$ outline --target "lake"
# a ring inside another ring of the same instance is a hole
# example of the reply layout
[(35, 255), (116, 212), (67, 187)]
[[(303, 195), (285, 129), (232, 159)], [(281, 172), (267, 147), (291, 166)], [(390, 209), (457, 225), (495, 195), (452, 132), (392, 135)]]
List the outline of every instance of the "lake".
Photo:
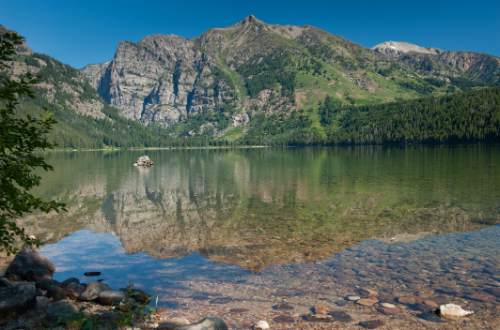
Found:
[[(284, 149), (188, 150), (50, 153), (48, 159), (56, 171), (43, 174), (43, 183), (35, 193), (48, 198), (55, 198), (66, 203), (67, 213), (31, 216), (24, 220), (32, 233), (46, 242), (41, 251), (58, 267), (55, 278), (61, 280), (73, 276), (89, 282), (82, 274), (87, 271), (100, 271), (105, 282), (118, 289), (132, 282), (159, 299), (159, 305), (178, 312), (189, 310), (200, 317), (209, 313), (227, 316), (237, 327), (256, 317), (272, 319), (282, 312), (275, 304), (285, 301), (299, 314), (319, 301), (353, 312), (353, 306), (346, 306), (345, 296), (367, 287), (378, 291), (381, 298), (389, 302), (398, 302), (398, 297), (410, 295), (429, 298), (438, 303), (455, 302), (473, 309), (485, 319), (494, 317), (498, 304), (500, 285), (500, 146), (470, 145), (472, 146), (387, 148), (379, 147)], [(411, 303), (403, 322), (416, 322), (412, 318), (434, 322), (422, 304)], [(148, 154), (155, 163), (153, 168), (137, 168), (131, 165), (142, 154)], [(237, 306), (238, 315), (228, 316)]]

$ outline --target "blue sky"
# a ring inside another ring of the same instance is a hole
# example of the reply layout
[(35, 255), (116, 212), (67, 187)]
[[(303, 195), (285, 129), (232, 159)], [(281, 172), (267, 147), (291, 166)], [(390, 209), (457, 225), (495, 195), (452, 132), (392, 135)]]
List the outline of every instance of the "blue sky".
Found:
[(123, 0), (119, 1), (93, 0), (78, 1), (72, 0), (31, 0), (0, 0), (0, 23), (19, 32), (26, 37), (30, 46), (36, 51), (49, 54), (65, 63), (78, 67), (107, 60), (112, 57), (117, 43), (121, 40), (137, 41), (146, 35), (155, 33), (176, 34), (193, 38), (209, 28), (230, 25), (252, 13), (266, 22), (279, 24), (314, 25), (368, 47), (386, 40), (408, 41), (422, 45), (454, 50), (468, 50), (500, 55), (500, 0), (453, 1), (443, 0), (397, 1), (393, 0), (337, 1), (298, 0), (280, 1), (267, 0), (223, 1), (157, 1)]

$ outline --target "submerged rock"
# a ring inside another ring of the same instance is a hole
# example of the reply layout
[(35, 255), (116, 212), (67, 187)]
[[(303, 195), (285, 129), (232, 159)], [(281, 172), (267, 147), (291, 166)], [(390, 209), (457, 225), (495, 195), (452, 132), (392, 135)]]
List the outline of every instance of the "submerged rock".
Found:
[(270, 329), (270, 327), (267, 321), (263, 320), (261, 320), (257, 322), (253, 327), (254, 330), (265, 330)]
[(380, 320), (366, 320), (368, 321), (363, 321), (359, 322), (359, 326), (360, 326), (367, 329), (375, 329), (385, 324), (384, 323), (384, 322)]
[(375, 298), (362, 298), (358, 300), (357, 299), (356, 303), (363, 306), (372, 306), (374, 305), (379, 301)]
[(174, 330), (179, 328), (180, 327), (185, 326), (190, 324), (189, 320), (185, 318), (179, 317), (175, 317), (167, 321), (161, 322), (156, 329), (159, 330)]
[(174, 328), (176, 329), (174, 330), (228, 330), (228, 328), (226, 324), (222, 319), (215, 317), (207, 317), (196, 323), (189, 325), (182, 326)]
[(352, 321), (352, 317), (347, 313), (343, 311), (332, 311), (327, 314), (337, 321), (346, 323)]
[(146, 155), (142, 155), (144, 156), (139, 157), (134, 164), (134, 166), (146, 167), (150, 167), (154, 165), (154, 162)]
[(447, 318), (458, 318), (470, 315), (474, 313), (473, 311), (468, 310), (464, 310), (461, 306), (453, 304), (449, 304), (441, 305), (439, 308), (439, 313), (442, 317)]
[(328, 306), (320, 304), (319, 304), (312, 307), (311, 310), (314, 314), (329, 314), (327, 313), (331, 310), (330, 309)]
[(56, 267), (50, 262), (48, 258), (41, 256), (35, 249), (28, 247), (24, 247), (15, 257), (9, 265), (5, 273), (5, 277), (12, 280), (16, 280), (35, 281), (43, 279), (51, 279)]
[(294, 308), (293, 306), (285, 302), (283, 302), (272, 306), (273, 309), (276, 310), (293, 310)]

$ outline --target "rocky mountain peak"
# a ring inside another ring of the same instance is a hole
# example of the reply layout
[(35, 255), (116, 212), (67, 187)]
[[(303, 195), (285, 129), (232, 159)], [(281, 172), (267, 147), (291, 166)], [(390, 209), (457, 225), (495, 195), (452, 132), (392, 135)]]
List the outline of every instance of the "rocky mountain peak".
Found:
[(256, 18), (256, 16), (252, 15), (250, 15), (246, 17), (239, 23), (242, 25), (259, 24), (265, 24), (264, 22)]

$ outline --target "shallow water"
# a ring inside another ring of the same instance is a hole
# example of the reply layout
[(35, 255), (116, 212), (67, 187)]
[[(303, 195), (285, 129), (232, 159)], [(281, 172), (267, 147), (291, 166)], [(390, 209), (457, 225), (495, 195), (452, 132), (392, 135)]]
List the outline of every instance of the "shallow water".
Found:
[(486, 293), (499, 286), (500, 216), (500, 146), (469, 146), (465, 147), (408, 148), (404, 149), (373, 147), (368, 148), (231, 150), (148, 151), (156, 165), (149, 169), (134, 168), (131, 163), (144, 152), (119, 152), (53, 153), (49, 158), (56, 171), (44, 175), (43, 185), (36, 193), (48, 197), (56, 197), (67, 203), (68, 213), (27, 218), (32, 233), (48, 242), (41, 251), (56, 263), (58, 280), (73, 276), (83, 278), (84, 271), (102, 271), (102, 278), (113, 287), (122, 287), (132, 282), (158, 297), (161, 305), (178, 308), (200, 304), (225, 304), (231, 302), (271, 302), (282, 299), (325, 299), (334, 303), (337, 297), (354, 293), (357, 286), (372, 287), (389, 298), (421, 291), (431, 291), (436, 300), (463, 299), (478, 291)]

